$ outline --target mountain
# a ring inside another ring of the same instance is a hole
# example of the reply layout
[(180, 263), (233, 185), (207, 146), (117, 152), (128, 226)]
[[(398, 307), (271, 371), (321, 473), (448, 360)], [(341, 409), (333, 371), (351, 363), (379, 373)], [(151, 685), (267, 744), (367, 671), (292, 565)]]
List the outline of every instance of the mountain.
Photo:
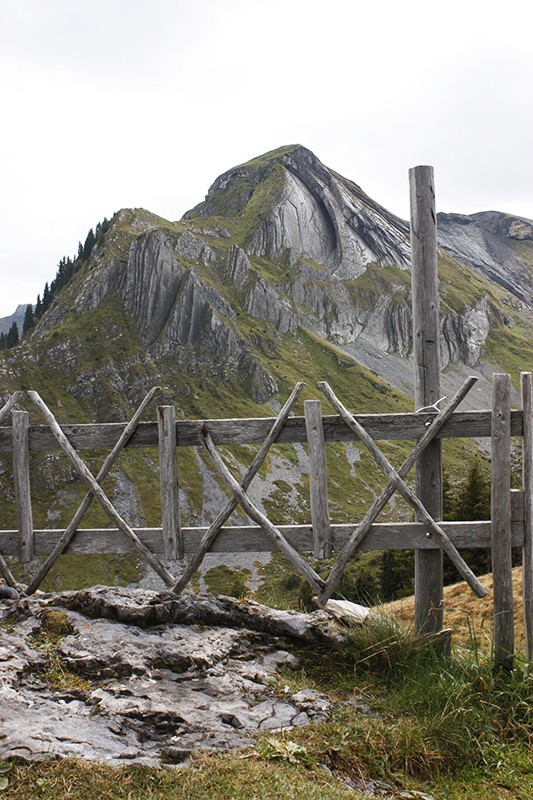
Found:
[[(190, 417), (271, 415), (298, 379), (306, 378), (308, 396), (317, 396), (316, 382), (327, 378), (341, 398), (360, 411), (394, 411), (412, 408), (410, 264), (409, 226), (366, 195), (359, 186), (324, 166), (314, 154), (300, 145), (282, 148), (231, 169), (216, 179), (204, 200), (178, 221), (168, 221), (142, 209), (122, 209), (101, 231), (30, 333), (18, 347), (0, 354), (1, 394), (19, 387), (35, 388), (69, 420), (122, 420), (150, 385), (163, 383), (182, 414)], [(453, 214), (439, 215), (439, 265), (442, 331), (443, 392), (451, 392), (467, 373), (482, 377), (469, 402), (475, 407), (488, 407), (488, 380), (493, 371), (510, 371), (517, 380), (519, 370), (532, 368), (533, 222), (492, 211), (466, 217)], [(265, 503), (275, 504), (276, 480), (286, 480), (282, 467), (264, 490)], [(198, 515), (205, 517), (209, 504), (216, 505), (215, 495), (196, 502)]]
[(14, 313), (7, 317), (0, 318), (0, 333), (7, 333), (14, 322), (16, 322), (20, 334), (22, 333), (24, 318), (27, 305), (19, 304)]

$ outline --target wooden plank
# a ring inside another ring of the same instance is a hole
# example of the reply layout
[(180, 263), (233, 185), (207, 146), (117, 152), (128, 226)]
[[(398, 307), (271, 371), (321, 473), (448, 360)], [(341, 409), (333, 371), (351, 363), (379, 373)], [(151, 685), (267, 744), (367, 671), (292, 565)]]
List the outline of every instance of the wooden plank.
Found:
[(29, 391), (28, 395), (40, 410), (68, 458), (92, 491), (102, 507), (123, 533), (129, 537), (138, 551), (168, 586), (174, 585), (174, 578), (159, 560), (143, 543), (136, 535), (132, 529), (115, 509), (86, 465), (74, 449), (58, 424), (50, 410), (49, 410), (36, 391)]
[(310, 505), (314, 542), (313, 553), (316, 558), (329, 558), (332, 552), (331, 541), (331, 526), (328, 503), (327, 470), (325, 443), (322, 421), (322, 408), (319, 400), (305, 400), (304, 405), (304, 414), (306, 427), (310, 468)]
[[(360, 551), (436, 549), (440, 546), (434, 538), (427, 539), (426, 528), (422, 523), (409, 522), (405, 523), (374, 523), (361, 545)], [(101, 529), (79, 529), (75, 537), (65, 549), (66, 554), (113, 554), (122, 555), (136, 553), (135, 547), (117, 527)], [(278, 548), (260, 526), (253, 525), (223, 527), (209, 549), (210, 553), (228, 553), (277, 552)], [(440, 522), (441, 527), (457, 548), (491, 548), (491, 521), (473, 522)], [(311, 524), (276, 526), (296, 551), (311, 553), (313, 549), (313, 534)], [(47, 556), (57, 544), (63, 531), (35, 529), (34, 534), (36, 558)], [(135, 533), (152, 552), (159, 555), (164, 554), (162, 528), (134, 528)], [(182, 527), (185, 557), (193, 556), (206, 531), (206, 527)], [(332, 524), (332, 538), (333, 548), (336, 553), (346, 544), (353, 529), (353, 523), (341, 524)], [(18, 530), (0, 531), (0, 549), (8, 556), (18, 556)], [(524, 543), (522, 520), (512, 520), (512, 547), (522, 547)]]
[(492, 533), (492, 567), (494, 583), (494, 661), (496, 666), (509, 670), (513, 668), (514, 638), (512, 560), (511, 517), (510, 485), (511, 479), (511, 456), (510, 411), (511, 381), (508, 374), (494, 374), (493, 390), (491, 461), (491, 511)]
[[(440, 331), (437, 256), (437, 234), (433, 167), (419, 166), (409, 170), (410, 193), (413, 331), (413, 353), (415, 366), (414, 387), (415, 409), (434, 405), (441, 398), (440, 375)], [(418, 632), (424, 634), (441, 631), (443, 623), (443, 567), (442, 552), (416, 551), (415, 556), (415, 627)], [(416, 494), (431, 517), (436, 520), (442, 519), (442, 461), (440, 441), (434, 440), (420, 455), (416, 468)]]
[(523, 414), (523, 436), (522, 445), (523, 467), (524, 513), (523, 578), (523, 606), (526, 653), (526, 658), (529, 662), (533, 662), (533, 407), (532, 374), (524, 371), (521, 375), (521, 390)]
[[(177, 446), (196, 446), (200, 444), (202, 427), (206, 425), (212, 433), (213, 442), (217, 445), (234, 445), (261, 443), (274, 423), (274, 418), (229, 419), (177, 421)], [(421, 437), (435, 415), (430, 413), (401, 413), (395, 414), (357, 415), (362, 427), (377, 441), (398, 440), (415, 440)], [(125, 427), (125, 423), (104, 423), (106, 424), (63, 425), (64, 432), (76, 450), (112, 448)], [(469, 411), (455, 413), (436, 438), (484, 438), (491, 436), (491, 411)], [(354, 435), (338, 415), (325, 415), (323, 419), (324, 436), (326, 441), (353, 441)], [(30, 451), (54, 451), (61, 449), (47, 426), (31, 425), (30, 430)], [(306, 443), (305, 418), (296, 416), (289, 419), (278, 439), (279, 443)], [(157, 423), (141, 423), (129, 442), (127, 447), (156, 447), (158, 442)], [(522, 409), (511, 411), (511, 436), (521, 436), (523, 431)], [(0, 427), (0, 451), (10, 451), (12, 446), (12, 427)]]
[(164, 554), (166, 559), (182, 559), (184, 555), (183, 542), (180, 525), (178, 497), (178, 472), (176, 452), (176, 421), (175, 406), (158, 406), (159, 451), (161, 516), (164, 544)]
[(33, 558), (33, 522), (31, 498), (29, 445), (29, 412), (14, 410), (12, 414), (13, 448), (13, 470), (19, 534), (19, 560), (23, 563), (30, 562)]

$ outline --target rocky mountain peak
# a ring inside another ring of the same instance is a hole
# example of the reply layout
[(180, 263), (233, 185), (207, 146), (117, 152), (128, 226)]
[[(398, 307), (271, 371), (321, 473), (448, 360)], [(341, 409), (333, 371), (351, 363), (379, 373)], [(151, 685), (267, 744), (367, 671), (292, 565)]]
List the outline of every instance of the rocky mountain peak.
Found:
[[(325, 166), (310, 150), (300, 145), (289, 145), (227, 170), (213, 182), (204, 201), (174, 223), (139, 208), (118, 211), (70, 286), (60, 293), (37, 326), (33, 341), (43, 343), (41, 356), (50, 365), (58, 352), (58, 368), (67, 360), (76, 374), (74, 392), (87, 392), (84, 364), (98, 339), (99, 359), (111, 363), (118, 343), (123, 358), (131, 360), (136, 382), (163, 369), (189, 376), (207, 376), (209, 381), (228, 388), (236, 384), (257, 403), (268, 402), (287, 377), (283, 364), (303, 330), (408, 392), (413, 374), (407, 359), (411, 349), (410, 253), (409, 226), (374, 201), (356, 184)], [(492, 331), (507, 324), (509, 308), (530, 307), (533, 284), (533, 222), (492, 211), (473, 215), (439, 214), (439, 234), (443, 365), (464, 362), (471, 367), (482, 361)], [(96, 318), (101, 318), (102, 335), (95, 336)], [(113, 332), (113, 341), (103, 334), (105, 325)], [(500, 301), (501, 287), (509, 293)], [(84, 341), (92, 328), (91, 342)]]
[(248, 254), (276, 260), (285, 258), (292, 267), (300, 260), (311, 261), (326, 269), (328, 277), (335, 279), (352, 279), (363, 273), (369, 264), (376, 263), (407, 268), (409, 263), (408, 226), (369, 198), (359, 187), (325, 167), (311, 151), (299, 144), (273, 151), (224, 173), (212, 185), (205, 201), (186, 215), (184, 219), (240, 215), (247, 224), (240, 243)]

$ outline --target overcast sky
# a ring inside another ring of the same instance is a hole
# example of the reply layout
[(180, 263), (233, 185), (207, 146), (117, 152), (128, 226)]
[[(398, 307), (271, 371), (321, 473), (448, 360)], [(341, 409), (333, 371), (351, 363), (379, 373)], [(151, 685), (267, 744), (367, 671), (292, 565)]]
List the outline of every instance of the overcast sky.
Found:
[(438, 211), (465, 213), (494, 209), (533, 219), (533, 12), (530, 0), (450, 0), (438, 3), (427, 0), (165, 0), (0, 0), (0, 150), (2, 159), (0, 205), (0, 316), (11, 315), (18, 303), (34, 302), (46, 282), (54, 278), (60, 257), (74, 254), (90, 228), (122, 207), (143, 207), (173, 221), (203, 199), (215, 177), (229, 168), (282, 145), (300, 143), (312, 150), (322, 162), (359, 184), (371, 197), (402, 218), (408, 218), (408, 169), (421, 163), (434, 165)]

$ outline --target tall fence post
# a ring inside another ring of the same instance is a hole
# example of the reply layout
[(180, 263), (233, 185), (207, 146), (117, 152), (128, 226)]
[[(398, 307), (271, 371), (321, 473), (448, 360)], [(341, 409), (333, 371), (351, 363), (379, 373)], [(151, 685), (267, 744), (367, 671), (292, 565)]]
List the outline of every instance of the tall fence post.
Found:
[(19, 558), (22, 563), (26, 563), (32, 560), (34, 556), (34, 537), (31, 501), (30, 467), (29, 450), (29, 412), (22, 410), (14, 410), (12, 415), (13, 467), (16, 503), (17, 509), (19, 537)]
[(521, 375), (521, 385), (523, 420), (523, 437), (522, 441), (523, 467), (524, 517), (524, 539), (522, 568), (523, 572), (523, 604), (526, 656), (528, 662), (533, 662), (533, 407), (532, 374), (524, 371)]
[(513, 662), (514, 638), (512, 556), (511, 519), (511, 383), (510, 376), (506, 374), (494, 374), (492, 414), (491, 457), (491, 522), (492, 566), (494, 591), (494, 665), (511, 670)]
[[(429, 166), (419, 166), (409, 170), (410, 188), (412, 271), (413, 347), (415, 367), (414, 393), (415, 409), (435, 404), (440, 397), (440, 334), (437, 257), (437, 235), (433, 168)], [(415, 627), (420, 634), (442, 630), (443, 618), (443, 557), (441, 549), (415, 551)], [(428, 445), (416, 462), (416, 493), (435, 521), (442, 519), (442, 466), (441, 441), (436, 439)]]
[(184, 548), (179, 516), (178, 491), (178, 474), (176, 449), (177, 445), (176, 436), (176, 419), (174, 406), (158, 406), (158, 427), (159, 447), (161, 508), (164, 555), (166, 559), (182, 559), (184, 555)]
[(304, 405), (304, 411), (310, 466), (310, 504), (313, 534), (314, 556), (318, 558), (330, 558), (332, 553), (331, 528), (328, 503), (326, 453), (322, 417), (321, 401), (317, 400), (305, 400)]

